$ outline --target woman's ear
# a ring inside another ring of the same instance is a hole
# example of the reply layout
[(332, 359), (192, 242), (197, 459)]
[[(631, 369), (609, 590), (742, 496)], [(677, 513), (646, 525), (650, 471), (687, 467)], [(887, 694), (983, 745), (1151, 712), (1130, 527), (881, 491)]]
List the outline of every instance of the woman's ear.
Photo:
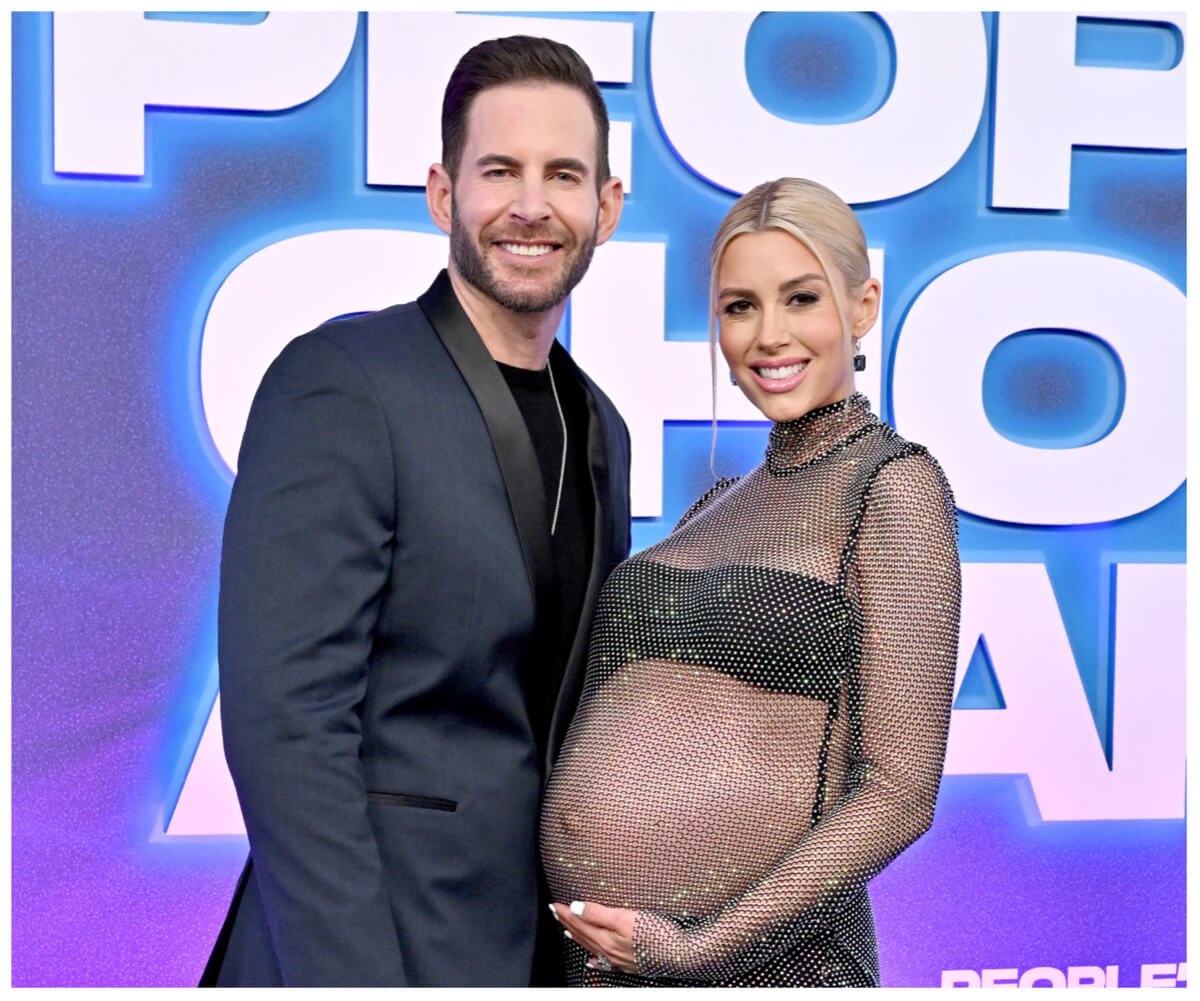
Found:
[(881, 294), (881, 285), (877, 278), (869, 278), (863, 283), (855, 304), (855, 314), (851, 325), (854, 338), (860, 338), (875, 324), (879, 313)]

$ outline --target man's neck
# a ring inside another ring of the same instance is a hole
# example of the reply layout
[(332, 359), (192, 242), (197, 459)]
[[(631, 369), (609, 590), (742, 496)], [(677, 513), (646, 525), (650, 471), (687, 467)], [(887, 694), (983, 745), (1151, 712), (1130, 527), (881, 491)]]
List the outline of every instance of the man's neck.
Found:
[(566, 299), (549, 310), (537, 313), (517, 313), (504, 307), (462, 278), (451, 264), (448, 271), (452, 287), (461, 306), (494, 360), (515, 367), (539, 371), (544, 368), (566, 305)]

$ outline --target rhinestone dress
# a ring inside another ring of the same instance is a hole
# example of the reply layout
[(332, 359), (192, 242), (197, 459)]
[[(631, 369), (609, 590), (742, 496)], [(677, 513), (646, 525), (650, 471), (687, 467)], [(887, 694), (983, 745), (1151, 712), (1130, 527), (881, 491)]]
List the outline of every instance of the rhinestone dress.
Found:
[(721, 480), (688, 511), (670, 536), (617, 566), (599, 596), (582, 698), (549, 783), (541, 823), (541, 852), (553, 901), (590, 901), (637, 910), (634, 939), (638, 976), (588, 969), (586, 951), (564, 939), (568, 980), (575, 985), (863, 986), (879, 984), (875, 931), (865, 884), (931, 824), (942, 771), (956, 663), (960, 584), (955, 504), (934, 457), (875, 418), (865, 397), (857, 395), (772, 428), (765, 461), (743, 478)]

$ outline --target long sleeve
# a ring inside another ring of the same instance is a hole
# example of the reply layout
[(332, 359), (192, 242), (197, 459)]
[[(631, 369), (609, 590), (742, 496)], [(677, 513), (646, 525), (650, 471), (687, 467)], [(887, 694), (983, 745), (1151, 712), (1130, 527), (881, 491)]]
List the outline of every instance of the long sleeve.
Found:
[(396, 985), (404, 983), (403, 962), (381, 874), (380, 856), (368, 821), (365, 785), (359, 762), (361, 720), (372, 634), (388, 572), (395, 512), (393, 454), (382, 413), (368, 378), (346, 353), (317, 332), (291, 342), (266, 374), (251, 409), (225, 526), (219, 609), (219, 651), (222, 723), (226, 755), (246, 823), (256, 878), (284, 985)]
[(944, 757), (954, 679), (960, 600), (960, 570), (953, 499), (937, 464), (922, 450), (893, 459), (880, 467), (866, 498), (849, 568), (856, 582), (862, 627), (859, 663), (847, 680), (848, 752), (849, 773), (845, 792), (771, 869), (748, 890), (700, 923), (685, 928), (662, 912), (640, 911), (634, 934), (641, 975), (711, 981), (739, 976), (828, 928), (840, 908), (932, 823)]

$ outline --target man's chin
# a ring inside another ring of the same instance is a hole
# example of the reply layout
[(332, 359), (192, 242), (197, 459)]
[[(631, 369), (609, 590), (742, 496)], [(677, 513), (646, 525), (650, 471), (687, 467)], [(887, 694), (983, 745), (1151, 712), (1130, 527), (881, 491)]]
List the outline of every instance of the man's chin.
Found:
[(497, 298), (497, 302), (511, 312), (530, 315), (544, 313), (559, 305), (564, 300), (565, 296), (554, 299), (550, 298), (515, 297)]
[(518, 282), (499, 280), (494, 274), (486, 277), (482, 283), (472, 283), (503, 307), (513, 312), (533, 314), (545, 312), (554, 308), (565, 300), (570, 290), (565, 287), (561, 277), (552, 282)]

